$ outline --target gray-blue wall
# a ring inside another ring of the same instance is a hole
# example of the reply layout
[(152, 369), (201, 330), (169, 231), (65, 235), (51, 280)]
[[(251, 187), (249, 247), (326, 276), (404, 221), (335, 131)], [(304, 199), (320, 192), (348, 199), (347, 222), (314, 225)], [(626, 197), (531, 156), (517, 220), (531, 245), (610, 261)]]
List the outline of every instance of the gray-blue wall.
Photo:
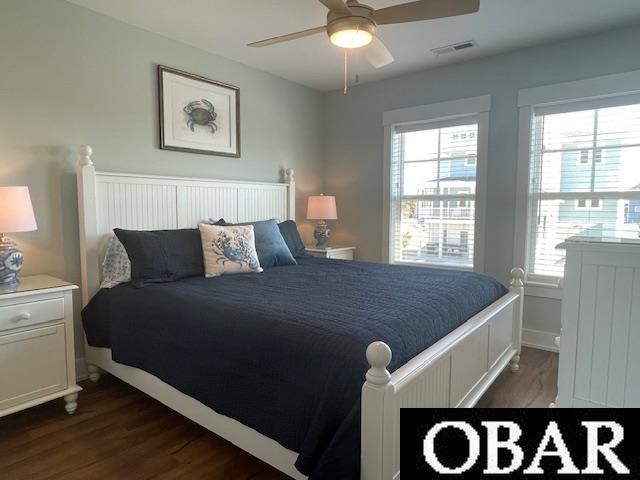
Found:
[[(378, 261), (382, 258), (382, 220), (383, 138), (382, 115), (383, 111), (489, 94), (493, 97), (490, 123), (486, 241), (486, 272), (506, 282), (513, 263), (518, 120), (517, 97), (519, 89), (563, 82), (640, 69), (640, 26), (569, 40), (429, 70), (352, 88), (347, 96), (337, 91), (327, 95), (325, 105), (325, 193), (338, 196), (339, 220), (333, 224), (334, 242), (358, 245), (357, 255), (359, 259)], [(525, 327), (556, 333), (559, 329), (559, 300), (527, 299)]]
[[(319, 190), (322, 181), (323, 95), (313, 90), (186, 45), (133, 27), (61, 0), (0, 0), (0, 185), (29, 185), (39, 231), (12, 235), (25, 251), (25, 273), (49, 273), (75, 282), (79, 281), (79, 253), (75, 169), (77, 146), (85, 143), (93, 146), (95, 166), (101, 170), (280, 182), (282, 169), (292, 167), (297, 173), (299, 219), (304, 219), (306, 196)], [(156, 64), (164, 64), (239, 86), (241, 90), (241, 110), (242, 158), (234, 159), (159, 150), (156, 81)]]
[[(14, 235), (26, 252), (25, 273), (45, 272), (79, 281), (79, 263), (75, 175), (76, 147), (84, 142), (94, 146), (96, 166), (103, 170), (277, 181), (283, 168), (297, 169), (298, 219), (303, 220), (307, 195), (323, 190), (338, 196), (339, 220), (332, 225), (336, 242), (357, 245), (359, 259), (377, 260), (381, 259), (383, 130), (382, 111), (486, 94), (493, 95), (490, 130), (486, 271), (504, 280), (513, 262), (513, 244), (517, 132), (517, 91), (523, 88), (640, 69), (640, 26), (443, 67), (353, 88), (347, 97), (338, 92), (323, 94), (189, 46), (94, 13), (61, 0), (0, 0), (0, 184), (25, 184), (31, 187), (39, 231)], [(158, 150), (155, 64), (164, 64), (237, 85), (241, 88), (242, 158), (233, 159)], [(559, 302), (542, 299), (528, 299), (526, 324), (530, 328), (549, 331), (558, 330)], [(310, 225), (303, 225), (303, 232), (309, 239)]]

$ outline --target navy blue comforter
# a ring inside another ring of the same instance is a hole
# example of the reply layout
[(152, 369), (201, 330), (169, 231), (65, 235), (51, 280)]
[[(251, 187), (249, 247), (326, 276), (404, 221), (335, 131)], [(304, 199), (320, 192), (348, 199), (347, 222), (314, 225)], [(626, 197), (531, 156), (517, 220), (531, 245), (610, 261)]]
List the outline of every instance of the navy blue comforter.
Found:
[(90, 346), (111, 347), (114, 361), (143, 369), (223, 415), (232, 417), (299, 453), (296, 468), (315, 479), (352, 479), (358, 476), (360, 437), (360, 393), (367, 367), (365, 349), (372, 341), (383, 340), (393, 349), (391, 372), (506, 293), (505, 287), (492, 278), (480, 274), (349, 261), (303, 258), (297, 266), (275, 267), (258, 274), (245, 274), (207, 279), (198, 277), (139, 289), (127, 284), (99, 292), (81, 313)]

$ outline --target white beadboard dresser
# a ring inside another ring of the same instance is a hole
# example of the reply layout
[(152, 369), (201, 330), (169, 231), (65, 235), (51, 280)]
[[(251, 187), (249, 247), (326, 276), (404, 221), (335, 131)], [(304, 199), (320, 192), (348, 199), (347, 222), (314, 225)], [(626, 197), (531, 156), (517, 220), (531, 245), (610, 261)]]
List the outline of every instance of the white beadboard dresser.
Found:
[(64, 281), (45, 275), (22, 277), (19, 287), (11, 291), (0, 292), (0, 417), (64, 396), (66, 410), (70, 415), (76, 411), (78, 394), (81, 389), (76, 383), (74, 344), (72, 293), (76, 286)]
[(600, 228), (595, 227), (569, 239), (560, 246), (566, 249), (566, 258), (563, 296), (557, 407), (640, 407), (640, 239), (637, 232), (604, 231)]

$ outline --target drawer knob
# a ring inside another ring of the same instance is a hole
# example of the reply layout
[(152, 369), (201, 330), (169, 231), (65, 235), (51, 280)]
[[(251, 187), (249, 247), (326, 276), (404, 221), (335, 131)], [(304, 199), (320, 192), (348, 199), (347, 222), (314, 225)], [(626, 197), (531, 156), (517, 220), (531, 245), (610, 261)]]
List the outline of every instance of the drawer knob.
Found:
[(29, 320), (31, 318), (31, 314), (28, 312), (25, 312), (21, 313), (15, 317), (14, 316), (14, 321), (17, 322)]

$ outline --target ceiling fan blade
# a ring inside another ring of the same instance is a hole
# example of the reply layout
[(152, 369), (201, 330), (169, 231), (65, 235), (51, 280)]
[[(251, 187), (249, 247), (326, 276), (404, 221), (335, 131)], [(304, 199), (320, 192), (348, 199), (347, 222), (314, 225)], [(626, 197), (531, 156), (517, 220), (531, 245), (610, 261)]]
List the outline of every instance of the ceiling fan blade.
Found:
[(434, 19), (467, 14), (477, 12), (480, 7), (480, 0), (421, 0), (377, 10), (374, 13), (375, 22), (379, 25), (401, 23)]
[(372, 39), (371, 44), (364, 49), (364, 54), (370, 64), (376, 68), (380, 68), (394, 62), (394, 58), (382, 41), (377, 36)]
[(255, 47), (262, 47), (276, 44), (305, 37), (313, 35), (319, 33), (326, 32), (326, 26), (321, 26), (323, 27), (319, 27), (285, 35), (273, 37), (268, 39), (248, 44), (248, 46)]
[(352, 13), (350, 9), (346, 6), (343, 0), (318, 0), (326, 7), (332, 12), (348, 14)]

